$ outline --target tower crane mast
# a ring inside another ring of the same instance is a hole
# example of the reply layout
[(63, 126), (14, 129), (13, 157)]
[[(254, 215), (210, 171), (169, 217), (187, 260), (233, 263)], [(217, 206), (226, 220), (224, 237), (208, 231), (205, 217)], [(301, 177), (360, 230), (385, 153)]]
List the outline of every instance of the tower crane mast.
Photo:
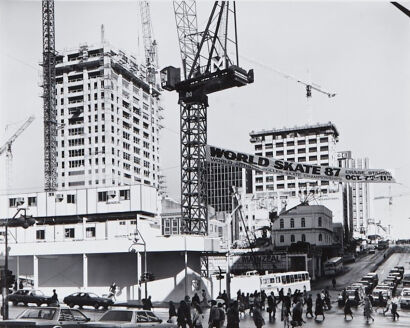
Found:
[(54, 2), (54, 0), (42, 0), (42, 22), (43, 44), (43, 60), (42, 64), (43, 70), (43, 100), (44, 122), (44, 159), (45, 191), (55, 191), (57, 187), (57, 123), (56, 100), (55, 92), (56, 86), (56, 72), (55, 68), (56, 62), (55, 37)]
[(139, 1), (142, 28), (144, 48), (145, 57), (147, 69), (147, 76), (149, 84), (155, 85), (156, 81), (156, 76), (158, 65), (158, 60), (157, 45), (153, 32), (149, 1)]
[[(243, 86), (253, 82), (253, 70), (246, 71), (238, 66), (238, 48), (236, 10), (235, 1), (232, 5), (229, 1), (215, 1), (204, 31), (198, 34), (196, 7), (195, 1), (189, 0), (185, 1), (174, 1), (174, 10), (182, 62), (184, 80), (181, 80), (181, 69), (170, 66), (161, 70), (161, 85), (163, 89), (178, 92), (180, 108), (181, 170), (181, 186), (182, 232), (188, 234), (204, 235), (208, 233), (207, 194), (206, 160), (208, 94), (230, 88)], [(228, 56), (229, 48), (233, 49), (234, 54), (232, 58)], [(232, 36), (228, 36), (228, 31), (232, 31)]]

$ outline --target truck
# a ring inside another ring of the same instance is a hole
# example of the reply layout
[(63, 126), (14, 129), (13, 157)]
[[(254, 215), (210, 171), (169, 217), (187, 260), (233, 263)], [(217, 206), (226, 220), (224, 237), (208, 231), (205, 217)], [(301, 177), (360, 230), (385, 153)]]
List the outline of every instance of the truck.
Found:
[(377, 245), (377, 249), (382, 250), (387, 249), (389, 246), (389, 241), (387, 240), (379, 240)]

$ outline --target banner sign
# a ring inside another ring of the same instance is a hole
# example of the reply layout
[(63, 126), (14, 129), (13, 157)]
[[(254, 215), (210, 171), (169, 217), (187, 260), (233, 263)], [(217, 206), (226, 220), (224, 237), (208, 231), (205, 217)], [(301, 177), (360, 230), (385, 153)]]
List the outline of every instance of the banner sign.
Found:
[(394, 183), (395, 181), (392, 175), (389, 171), (382, 169), (370, 169), (346, 168), (323, 166), (305, 163), (291, 162), (271, 157), (258, 156), (207, 145), (206, 156), (207, 162), (234, 166), (242, 168), (292, 176), (300, 178), (319, 180), (330, 180), (342, 182), (377, 183)]

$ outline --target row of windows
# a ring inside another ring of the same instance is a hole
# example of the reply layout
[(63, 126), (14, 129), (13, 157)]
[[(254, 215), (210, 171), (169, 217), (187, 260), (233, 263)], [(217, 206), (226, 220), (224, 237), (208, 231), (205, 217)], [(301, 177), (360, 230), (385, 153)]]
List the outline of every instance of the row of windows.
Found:
[[(325, 238), (323, 238), (323, 236), (320, 232), (318, 235), (318, 242), (322, 242), (323, 241), (327, 242), (331, 242), (330, 237), (327, 235), (325, 235)], [(292, 243), (297, 242), (296, 237), (297, 236), (293, 235), (294, 234), (290, 235), (290, 242)], [(284, 243), (285, 241), (285, 236), (283, 235), (279, 235), (280, 243)], [(301, 240), (299, 241), (306, 242), (306, 235), (304, 234), (301, 235)], [(322, 239), (326, 239), (324, 240)]]
[[(329, 138), (327, 137), (321, 137), (319, 140), (320, 143), (325, 143), (329, 142)], [(277, 142), (276, 142), (275, 146), (278, 147), (284, 147), (285, 143), (285, 142), (281, 141)], [(317, 138), (312, 138), (314, 139), (308, 139), (308, 144), (316, 144), (317, 142)], [(298, 145), (306, 145), (306, 140), (304, 139), (302, 140), (298, 140), (296, 143)], [(290, 140), (286, 142), (286, 144), (288, 146), (294, 146), (295, 144), (295, 142), (294, 140)], [(266, 143), (265, 146), (266, 149), (271, 149), (273, 148), (273, 144), (271, 143)], [(257, 150), (262, 149), (262, 145), (258, 144), (259, 145), (255, 145), (255, 150)]]
[[(306, 220), (303, 216), (300, 220), (300, 226), (301, 228), (305, 228), (306, 226)], [(295, 228), (295, 220), (294, 218), (290, 218), (289, 223), (289, 228)], [(284, 229), (285, 227), (285, 221), (282, 217), (282, 219), (280, 219), (279, 224), (280, 229)], [(322, 223), (323, 223), (322, 217), (318, 217), (317, 219), (317, 223), (318, 227), (322, 227)]]

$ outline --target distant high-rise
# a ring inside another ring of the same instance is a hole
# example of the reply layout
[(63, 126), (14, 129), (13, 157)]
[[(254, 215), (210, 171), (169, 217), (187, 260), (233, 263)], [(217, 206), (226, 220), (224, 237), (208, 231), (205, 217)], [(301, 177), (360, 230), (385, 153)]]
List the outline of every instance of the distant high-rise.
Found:
[(56, 60), (56, 86), (58, 137), (58, 189), (121, 185), (141, 183), (158, 187), (159, 163), (159, 135), (161, 115), (160, 94), (159, 88), (155, 86), (151, 88), (147, 81), (145, 67), (138, 64), (133, 56), (127, 56), (124, 52), (115, 50), (107, 44), (96, 46), (83, 45), (74, 50), (60, 52)]
[[(336, 146), (339, 134), (334, 124), (330, 122), (323, 124), (309, 125), (297, 127), (256, 131), (250, 131), (250, 141), (254, 146), (254, 154), (257, 155), (276, 158), (288, 161), (329, 166), (338, 166), (337, 157)], [(316, 194), (327, 194), (339, 189), (337, 182), (327, 181), (314, 181), (305, 179), (301, 179), (289, 176), (256, 171), (254, 179), (254, 193), (259, 194), (264, 194), (297, 196), (309, 192), (313, 192)]]

